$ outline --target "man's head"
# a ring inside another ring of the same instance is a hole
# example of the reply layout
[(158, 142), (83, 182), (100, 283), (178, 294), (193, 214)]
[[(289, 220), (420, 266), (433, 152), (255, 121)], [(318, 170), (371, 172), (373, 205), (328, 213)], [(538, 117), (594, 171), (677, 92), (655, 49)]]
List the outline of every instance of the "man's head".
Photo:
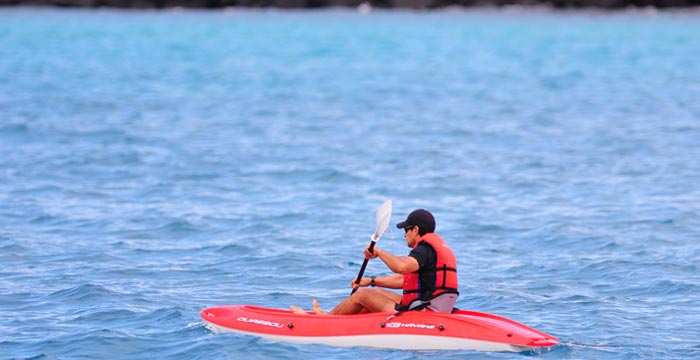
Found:
[(418, 227), (418, 232), (420, 236), (422, 236), (428, 233), (431, 233), (435, 231), (435, 220), (432, 214), (428, 211), (424, 209), (418, 209), (411, 212), (406, 219), (406, 220), (396, 224), (396, 227), (407, 231), (411, 230), (415, 227)]

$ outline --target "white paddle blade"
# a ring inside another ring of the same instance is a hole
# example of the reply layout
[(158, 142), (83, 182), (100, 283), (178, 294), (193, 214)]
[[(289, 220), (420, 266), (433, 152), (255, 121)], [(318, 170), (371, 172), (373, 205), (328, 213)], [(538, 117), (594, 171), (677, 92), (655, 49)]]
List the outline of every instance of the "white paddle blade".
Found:
[(386, 230), (390, 221), (392, 210), (392, 201), (387, 199), (380, 207), (377, 212), (376, 219), (377, 225), (374, 233), (371, 237), (371, 240), (374, 242), (378, 241)]

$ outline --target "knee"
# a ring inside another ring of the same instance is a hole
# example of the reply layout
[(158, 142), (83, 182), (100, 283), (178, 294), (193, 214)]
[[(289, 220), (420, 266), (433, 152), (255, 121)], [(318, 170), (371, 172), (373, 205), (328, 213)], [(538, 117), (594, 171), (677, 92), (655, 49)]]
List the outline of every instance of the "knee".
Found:
[(373, 290), (374, 289), (366, 288), (358, 288), (357, 290), (352, 296), (359, 298), (364, 297), (370, 294)]
[(375, 289), (377, 288), (361, 288), (353, 294), (354, 297), (360, 301), (364, 300), (365, 299), (370, 299), (375, 298), (381, 294)]

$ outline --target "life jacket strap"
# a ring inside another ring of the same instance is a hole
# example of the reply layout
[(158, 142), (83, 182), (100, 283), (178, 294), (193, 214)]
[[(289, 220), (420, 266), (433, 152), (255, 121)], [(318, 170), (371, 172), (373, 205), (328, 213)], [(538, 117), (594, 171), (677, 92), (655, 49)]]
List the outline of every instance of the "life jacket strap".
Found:
[(436, 276), (438, 272), (442, 272), (442, 285), (438, 286), (436, 282), (436, 289), (452, 290), (454, 288), (449, 288), (445, 287), (445, 286), (447, 282), (447, 272), (450, 271), (456, 273), (458, 269), (450, 267), (448, 267), (445, 263), (443, 266), (436, 269)]

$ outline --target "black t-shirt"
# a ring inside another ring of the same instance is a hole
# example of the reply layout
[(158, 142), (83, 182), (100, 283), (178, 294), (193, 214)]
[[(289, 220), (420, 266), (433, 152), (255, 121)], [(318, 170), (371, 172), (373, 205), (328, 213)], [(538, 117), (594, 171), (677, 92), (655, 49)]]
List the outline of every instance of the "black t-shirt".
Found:
[(419, 265), (419, 271), (418, 269), (421, 294), (421, 299), (426, 299), (430, 298), (435, 289), (436, 278), (436, 274), (435, 270), (437, 261), (437, 255), (434, 249), (427, 242), (422, 241), (410, 252), (408, 256), (415, 258)]

